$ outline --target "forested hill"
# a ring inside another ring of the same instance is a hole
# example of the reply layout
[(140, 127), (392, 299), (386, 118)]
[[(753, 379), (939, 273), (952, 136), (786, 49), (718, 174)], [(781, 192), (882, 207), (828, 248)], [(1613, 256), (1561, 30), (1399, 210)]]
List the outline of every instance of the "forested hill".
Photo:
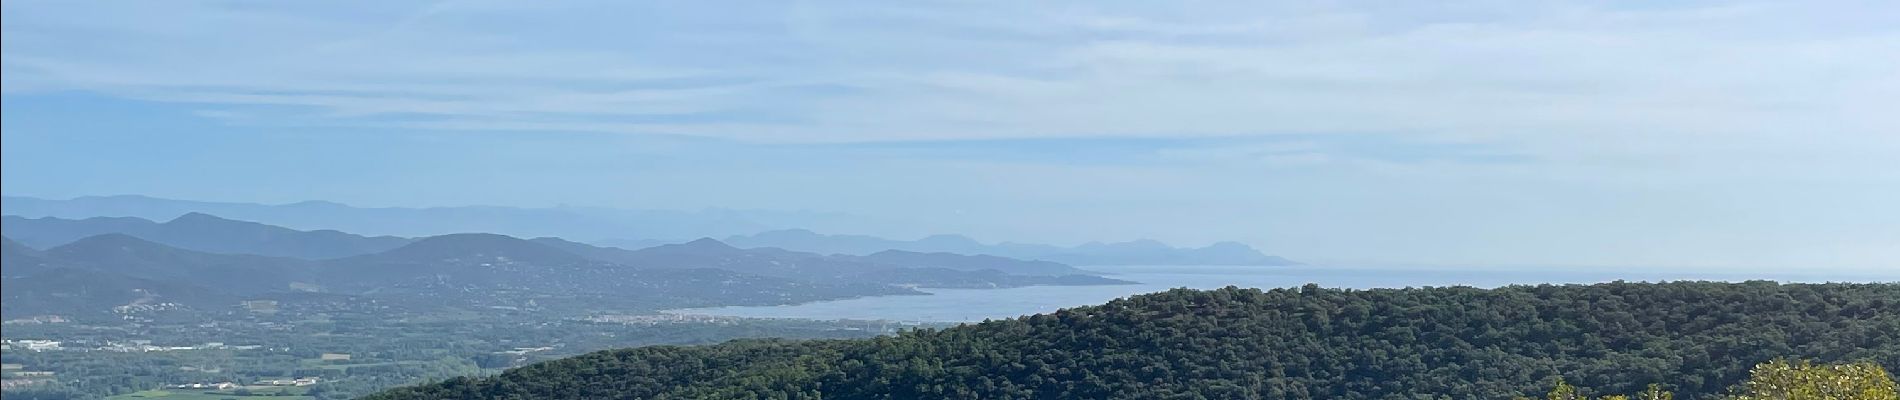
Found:
[(1514, 286), (1500, 289), (1444, 288), (1380, 290), (1290, 289), (1175, 290), (1046, 314), (861, 341), (741, 341), (706, 347), (652, 347), (609, 351), (519, 368), (492, 378), (456, 380), (376, 394), (371, 399), (499, 398), (520, 399), (797, 398), (813, 399), (1008, 398), (1090, 398), (1501, 399), (1542, 394), (1557, 378), (1598, 393), (1635, 393), (1656, 382), (1676, 391), (1679, 399), (1709, 399), (1747, 378), (1749, 367), (1780, 356), (1835, 361), (1866, 360), (1896, 371), (1900, 365), (1900, 284), (1689, 283)]

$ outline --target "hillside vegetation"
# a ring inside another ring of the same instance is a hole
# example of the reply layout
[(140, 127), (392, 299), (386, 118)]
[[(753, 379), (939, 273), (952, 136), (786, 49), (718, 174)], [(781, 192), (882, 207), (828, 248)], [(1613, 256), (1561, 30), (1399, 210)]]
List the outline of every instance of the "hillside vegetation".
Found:
[(518, 368), (488, 379), (458, 379), (370, 396), (380, 400), (452, 398), (553, 399), (777, 398), (781, 399), (1040, 398), (1096, 398), (1503, 399), (1546, 394), (1554, 381), (1587, 393), (1642, 393), (1653, 384), (1665, 386), (1678, 399), (1717, 398), (1748, 379), (1753, 366), (1785, 356), (1827, 362), (1859, 361), (1891, 370), (1900, 365), (1900, 284), (1808, 284), (1679, 282), (1524, 286), (1497, 289), (1451, 288), (1344, 290), (1322, 288), (1175, 290), (1048, 314), (863, 340), (805, 341), (748, 340), (703, 347), (661, 346), (608, 351)]

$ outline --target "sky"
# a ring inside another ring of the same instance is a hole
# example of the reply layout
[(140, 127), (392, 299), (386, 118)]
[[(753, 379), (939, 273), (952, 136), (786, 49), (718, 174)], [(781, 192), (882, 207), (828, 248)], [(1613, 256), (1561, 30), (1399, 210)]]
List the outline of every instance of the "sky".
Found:
[(1152, 238), (1187, 246), (1232, 239), (1296, 259), (1432, 264), (1632, 266), (1889, 271), (1900, 269), (1900, 4), (1887, 1), (1478, 1), (625, 2), (115, 2), (8, 0), (0, 11), (0, 181), (6, 194), (48, 197), (136, 194), (186, 199), (278, 203), (317, 199), (367, 206), (568, 205), (650, 209), (724, 208), (842, 212), (895, 222), (862, 233), (900, 236), (958, 232), (989, 241), (1080, 242)]

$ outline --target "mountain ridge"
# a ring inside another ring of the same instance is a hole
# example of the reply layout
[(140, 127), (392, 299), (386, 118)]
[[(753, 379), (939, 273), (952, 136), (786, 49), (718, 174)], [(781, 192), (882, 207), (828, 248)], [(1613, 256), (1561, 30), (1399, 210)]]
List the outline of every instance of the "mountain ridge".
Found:
[[(330, 247), (304, 248), (237, 247), (231, 238), (192, 242), (142, 232), (140, 227), (104, 227), (46, 238), (9, 228), (7, 234), (30, 245), (48, 247), (93, 234), (113, 232), (125, 233), (196, 250), (320, 259), (366, 254), (397, 247), (407, 238), (470, 232), (485, 232), (520, 237), (558, 237), (603, 245), (640, 248), (669, 243), (665, 238), (721, 237), (724, 242), (743, 248), (773, 247), (824, 254), (868, 255), (885, 250), (987, 255), (1079, 265), (1297, 265), (1292, 260), (1263, 254), (1244, 243), (1222, 242), (1198, 248), (1177, 248), (1146, 239), (1114, 243), (1093, 243), (1070, 247), (1010, 242), (987, 244), (959, 234), (934, 234), (915, 240), (897, 240), (867, 235), (820, 235), (813, 231), (858, 232), (885, 230), (860, 221), (865, 219), (847, 214), (706, 209), (698, 211), (627, 210), (583, 207), (527, 208), (491, 206), (428, 207), (358, 207), (335, 202), (317, 200), (280, 204), (187, 201), (134, 195), (115, 195), (55, 200), (24, 196), (0, 196), (0, 214), (19, 216), (6, 225), (29, 224), (34, 217), (89, 220), (99, 217), (135, 217), (151, 221), (196, 222), (202, 214), (294, 230), (313, 236), (332, 236)], [(135, 221), (111, 219), (94, 221), (96, 225), (139, 224)], [(352, 239), (341, 232), (365, 236)]]
[(118, 273), (139, 279), (199, 282), (206, 285), (230, 288), (236, 293), (257, 293), (289, 289), (291, 283), (308, 279), (314, 271), (311, 261), (243, 254), (218, 254), (182, 249), (123, 234), (112, 233), (93, 236), (43, 251), (46, 257), (97, 270)]
[(344, 257), (385, 251), (409, 243), (412, 239), (389, 236), (365, 236), (332, 230), (298, 230), (250, 221), (235, 220), (198, 212), (189, 212), (167, 221), (160, 222), (134, 217), (96, 217), (81, 219), (50, 217), (31, 218), (14, 215), (0, 216), (0, 233), (34, 246), (51, 248), (87, 237), (110, 233), (123, 234), (175, 247), (204, 252), (228, 254), (247, 254), (308, 259), (322, 259)]
[(1077, 266), (1102, 265), (1221, 265), (1280, 266), (1301, 265), (1294, 261), (1261, 253), (1250, 246), (1236, 242), (1225, 241), (1198, 248), (1179, 248), (1151, 239), (1140, 239), (1124, 242), (1091, 242), (1071, 247), (1013, 242), (986, 244), (966, 236), (950, 234), (931, 235), (917, 240), (898, 240), (866, 235), (824, 234), (807, 229), (783, 229), (729, 237), (724, 241), (740, 247), (772, 247), (828, 254), (870, 255), (880, 251), (893, 250), (928, 253), (952, 253), (968, 255), (987, 255), (1029, 260), (1042, 260)]
[(0, 214), (77, 219), (103, 216), (140, 218), (157, 221), (173, 219), (192, 211), (302, 230), (336, 230), (374, 236), (423, 237), (465, 232), (488, 232), (520, 237), (550, 236), (594, 240), (622, 237), (670, 238), (731, 235), (800, 226), (858, 230), (874, 227), (869, 219), (849, 214), (795, 211), (733, 210), (709, 208), (696, 211), (638, 210), (589, 207), (559, 207), (537, 208), (494, 206), (395, 207), (361, 207), (330, 201), (316, 200), (279, 204), (180, 200), (137, 195), (84, 196), (67, 199), (53, 199), (9, 195), (0, 197)]
[[(638, 310), (725, 305), (770, 305), (866, 296), (924, 294), (910, 287), (992, 288), (1037, 285), (1090, 285), (1131, 283), (1092, 275), (1019, 275), (1003, 272), (1023, 265), (1073, 272), (1061, 264), (945, 254), (920, 254), (918, 259), (888, 260), (812, 254), (772, 248), (740, 249), (709, 238), (637, 250), (594, 246), (555, 238), (522, 239), (500, 234), (478, 233), (447, 234), (409, 240), (402, 246), (375, 253), (321, 260), (205, 252), (171, 246), (120, 232), (89, 236), (42, 251), (7, 238), (4, 273), (15, 287), (36, 281), (48, 290), (23, 290), (19, 292), (77, 297), (80, 307), (57, 304), (56, 298), (15, 298), (8, 311), (102, 309), (121, 304), (132, 291), (193, 302), (239, 298), (288, 299), (297, 294), (322, 293), (321, 301), (349, 301), (348, 296), (364, 296), (424, 308), (495, 307), (517, 309), (534, 303), (575, 312), (597, 308)], [(178, 224), (245, 230), (276, 227), (193, 213), (179, 218)], [(128, 226), (151, 226), (147, 220), (106, 219), (109, 223), (136, 222)], [(230, 305), (196, 303), (188, 305), (213, 309)]]

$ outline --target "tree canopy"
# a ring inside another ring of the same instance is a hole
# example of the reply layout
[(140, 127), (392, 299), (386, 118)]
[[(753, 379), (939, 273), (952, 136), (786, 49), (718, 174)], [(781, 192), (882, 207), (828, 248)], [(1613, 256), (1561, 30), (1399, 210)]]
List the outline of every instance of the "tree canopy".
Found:
[[(607, 351), (522, 367), (491, 378), (454, 380), (373, 395), (378, 400), (440, 398), (545, 399), (734, 399), (1081, 398), (1506, 399), (1544, 393), (1561, 377), (1574, 393), (1635, 393), (1638, 399), (1710, 399), (1751, 377), (1750, 367), (1784, 356), (1830, 362), (1866, 360), (1825, 380), (1871, 376), (1866, 369), (1900, 366), (1900, 284), (1809, 284), (1676, 282), (1544, 285), (1482, 289), (1463, 287), (1362, 290), (1320, 288), (1177, 290), (1117, 300), (1098, 306), (872, 339), (812, 341), (748, 340), (703, 347), (663, 346)], [(1815, 367), (1796, 363), (1784, 368), (1802, 373), (1782, 376), (1773, 362), (1751, 372), (1777, 387), (1802, 388)]]
[[(1792, 362), (1785, 359), (1777, 359), (1754, 367), (1749, 379), (1733, 389), (1735, 393), (1721, 398), (1727, 400), (1889, 400), (1900, 399), (1900, 390), (1891, 376), (1879, 365), (1869, 362), (1816, 365), (1809, 361)], [(1646, 390), (1633, 396), (1617, 395), (1605, 395), (1600, 400), (1672, 400), (1674, 395), (1657, 384), (1651, 384)], [(1548, 400), (1588, 400), (1592, 398), (1560, 379), (1552, 390), (1544, 397)]]

